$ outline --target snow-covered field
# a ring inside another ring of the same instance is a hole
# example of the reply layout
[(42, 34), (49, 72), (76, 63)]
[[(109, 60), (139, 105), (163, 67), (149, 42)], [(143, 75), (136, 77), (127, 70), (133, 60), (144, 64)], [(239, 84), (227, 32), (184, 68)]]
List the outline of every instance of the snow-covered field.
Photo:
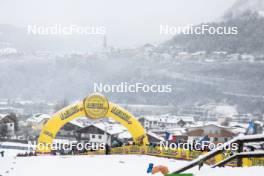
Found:
[[(182, 161), (170, 159), (156, 157), (150, 156), (134, 155), (130, 155), (86, 156), (47, 156), (25, 157), (15, 157), (9, 154), (3, 158), (0, 158), (0, 176), (45, 176), (49, 175), (53, 176), (57, 175), (70, 176), (104, 176), (108, 175), (119, 176), (144, 176), (148, 175), (146, 172), (149, 163), (153, 163), (156, 165), (164, 165), (168, 166), (170, 171), (172, 171), (186, 164), (188, 161)], [(263, 175), (264, 167), (238, 168), (231, 168), (229, 167), (212, 169), (205, 165), (199, 172), (197, 167), (189, 171), (193, 173), (197, 176), (258, 176)], [(158, 176), (161, 174), (155, 174)]]

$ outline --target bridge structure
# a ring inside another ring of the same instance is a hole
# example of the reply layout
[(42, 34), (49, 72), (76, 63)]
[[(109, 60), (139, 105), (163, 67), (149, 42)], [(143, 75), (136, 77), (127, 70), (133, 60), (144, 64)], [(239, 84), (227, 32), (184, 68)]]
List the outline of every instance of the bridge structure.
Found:
[(172, 172), (174, 174), (178, 174), (186, 171), (198, 165), (200, 165), (204, 163), (208, 160), (212, 158), (221, 153), (223, 153), (227, 150), (224, 150), (233, 143), (237, 143), (238, 144), (238, 148), (235, 154), (229, 156), (223, 160), (217, 163), (212, 166), (214, 168), (218, 166), (223, 166), (229, 162), (235, 159), (237, 159), (237, 165), (238, 167), (242, 167), (244, 163), (245, 167), (247, 164), (243, 162), (243, 158), (258, 157), (264, 157), (264, 152), (243, 152), (243, 148), (245, 143), (259, 142), (263, 142), (264, 140), (264, 134), (260, 134), (258, 135), (254, 135), (238, 136), (216, 148), (215, 150), (211, 151), (204, 155), (199, 156), (198, 158), (193, 160), (186, 165)]

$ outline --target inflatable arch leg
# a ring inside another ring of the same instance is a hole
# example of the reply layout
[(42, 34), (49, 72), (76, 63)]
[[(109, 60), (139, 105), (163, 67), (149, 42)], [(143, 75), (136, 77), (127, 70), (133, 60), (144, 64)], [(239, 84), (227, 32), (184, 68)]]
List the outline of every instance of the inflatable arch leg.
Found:
[(139, 145), (144, 145), (148, 144), (148, 139), (144, 129), (136, 118), (130, 113), (119, 106), (113, 103), (109, 102), (103, 95), (99, 94), (92, 94), (84, 99), (84, 100), (75, 104), (66, 107), (54, 114), (50, 120), (45, 124), (39, 136), (38, 141), (37, 152), (42, 153), (47, 153), (51, 152), (51, 145), (57, 133), (60, 129), (62, 127), (67, 123), (77, 118), (86, 116), (88, 118), (93, 119), (97, 119), (106, 117), (110, 117), (118, 122), (128, 129), (132, 136), (135, 143)]

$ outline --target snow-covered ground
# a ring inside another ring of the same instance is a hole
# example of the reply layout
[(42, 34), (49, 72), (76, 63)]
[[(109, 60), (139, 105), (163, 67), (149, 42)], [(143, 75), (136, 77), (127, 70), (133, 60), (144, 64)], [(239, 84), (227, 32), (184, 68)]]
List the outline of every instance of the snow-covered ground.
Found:
[[(164, 165), (168, 166), (170, 171), (172, 171), (188, 163), (187, 161), (182, 161), (157, 157), (141, 155), (110, 155), (106, 156), (102, 155), (92, 156), (47, 156), (25, 157), (15, 157), (10, 154), (5, 157), (0, 159), (0, 176), (45, 176), (49, 175), (56, 176), (54, 175), (73, 176), (104, 176), (108, 175), (121, 176), (144, 176), (148, 175), (146, 172), (149, 163), (154, 163), (154, 165)], [(257, 176), (262, 175), (264, 171), (264, 167), (236, 168), (224, 167), (226, 168), (218, 168), (212, 169), (205, 165), (199, 172), (197, 167), (189, 171), (195, 174), (195, 176), (225, 176), (229, 175), (242, 176)], [(155, 175), (159, 176), (162, 174), (157, 174)]]

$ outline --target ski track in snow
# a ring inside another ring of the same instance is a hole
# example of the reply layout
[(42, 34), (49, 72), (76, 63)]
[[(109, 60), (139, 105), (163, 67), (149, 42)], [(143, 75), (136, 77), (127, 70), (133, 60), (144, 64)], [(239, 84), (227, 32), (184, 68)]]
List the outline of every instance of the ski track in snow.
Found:
[[(154, 165), (163, 165), (168, 166), (169, 170), (172, 171), (187, 164), (187, 161), (183, 161), (158, 157), (142, 155), (109, 155), (107, 156), (103, 155), (91, 156), (85, 155), (87, 156), (48, 156), (26, 157), (19, 157), (7, 156), (3, 158), (0, 158), (0, 176), (45, 176), (49, 175), (56, 176), (54, 175), (73, 176), (104, 176), (108, 175), (121, 176), (144, 176), (148, 175), (146, 172), (149, 163), (154, 163)], [(236, 168), (232, 168), (228, 167), (211, 169), (210, 167), (205, 165), (199, 172), (197, 167), (196, 167), (186, 173), (192, 172), (197, 176), (223, 176), (227, 175), (244, 176), (258, 176), (263, 174), (264, 167)], [(157, 176), (161, 176), (161, 174), (156, 174)]]

